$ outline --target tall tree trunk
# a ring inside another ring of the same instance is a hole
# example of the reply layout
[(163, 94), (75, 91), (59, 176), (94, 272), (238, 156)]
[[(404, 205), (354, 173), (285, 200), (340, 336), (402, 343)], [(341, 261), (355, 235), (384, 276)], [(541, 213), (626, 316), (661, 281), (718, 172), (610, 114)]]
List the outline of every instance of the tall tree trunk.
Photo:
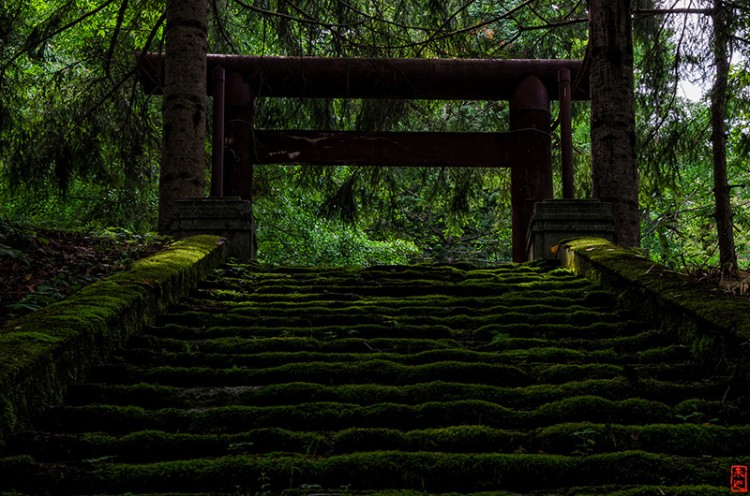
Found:
[(166, 0), (166, 38), (165, 87), (163, 103), (164, 139), (160, 179), (160, 198), (158, 230), (166, 233), (176, 200), (188, 197), (199, 197), (204, 195), (206, 107), (207, 0)]
[(638, 178), (635, 147), (635, 120), (632, 25), (629, 0), (589, 0), (589, 46), (591, 61), (590, 77), (591, 87), (591, 132), (593, 197), (612, 203), (615, 217), (615, 242), (625, 247), (636, 247), (640, 245), (640, 219), (638, 201)]
[(714, 12), (712, 16), (714, 33), (713, 42), (713, 48), (716, 70), (716, 75), (711, 95), (711, 112), (714, 182), (715, 210), (721, 270), (724, 275), (732, 276), (737, 274), (737, 261), (734, 242), (733, 231), (732, 211), (727, 173), (727, 158), (726, 154), (727, 142), (725, 121), (727, 110), (728, 93), (727, 89), (730, 66), (728, 49), (729, 45), (729, 27), (728, 10), (723, 0), (716, 0)]

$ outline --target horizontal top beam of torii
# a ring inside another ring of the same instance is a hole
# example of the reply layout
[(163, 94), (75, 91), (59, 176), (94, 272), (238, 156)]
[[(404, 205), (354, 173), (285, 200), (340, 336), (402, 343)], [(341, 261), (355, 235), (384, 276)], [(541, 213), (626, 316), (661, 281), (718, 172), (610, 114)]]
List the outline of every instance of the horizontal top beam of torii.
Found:
[[(215, 67), (223, 67), (228, 73), (237, 72), (248, 82), (256, 97), (349, 98), (453, 100), (509, 100), (520, 83), (528, 76), (535, 76), (543, 82), (551, 100), (559, 99), (558, 72), (566, 67), (570, 72), (573, 85), (572, 96), (574, 100), (586, 100), (590, 99), (588, 75), (583, 73), (583, 64), (581, 60), (490, 59), (409, 59), (260, 56), (210, 54), (207, 58), (208, 67), (207, 90), (211, 95), (213, 83), (211, 75)], [(163, 93), (164, 54), (148, 53), (143, 56), (139, 75), (145, 91), (154, 94)]]

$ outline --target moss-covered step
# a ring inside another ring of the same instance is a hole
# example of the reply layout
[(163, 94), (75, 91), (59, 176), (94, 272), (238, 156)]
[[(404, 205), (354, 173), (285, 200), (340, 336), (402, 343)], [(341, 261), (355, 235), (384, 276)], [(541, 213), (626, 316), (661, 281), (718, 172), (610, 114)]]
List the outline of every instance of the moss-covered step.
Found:
[[(521, 283), (485, 281), (467, 281), (455, 284), (432, 283), (428, 281), (411, 281), (398, 284), (391, 282), (387, 284), (366, 286), (356, 288), (356, 293), (362, 297), (410, 297), (415, 295), (472, 296), (481, 296), (489, 294), (501, 294), (516, 291), (551, 291), (583, 290), (591, 286), (589, 282), (580, 279), (572, 278), (568, 280), (555, 281), (554, 285), (545, 280), (533, 280)], [(267, 300), (317, 299), (322, 301), (344, 299), (353, 287), (339, 287), (332, 283), (325, 286), (285, 285), (274, 285), (258, 288), (253, 287), (249, 281), (239, 281), (231, 282), (223, 281), (215, 286), (216, 289), (234, 291), (251, 295), (255, 298), (265, 296)]]
[(441, 349), (463, 348), (462, 344), (455, 339), (437, 338), (376, 338), (344, 337), (333, 340), (330, 335), (324, 336), (320, 339), (309, 337), (291, 337), (287, 335), (245, 338), (238, 336), (228, 336), (224, 338), (192, 340), (173, 338), (166, 338), (159, 335), (159, 331), (153, 329), (147, 330), (141, 335), (132, 338), (131, 343), (135, 348), (146, 347), (152, 350), (162, 350), (166, 352), (180, 352), (238, 354), (269, 352), (313, 351), (339, 353), (363, 351), (377, 353), (386, 351), (393, 353), (407, 353)]
[(642, 380), (634, 384), (622, 376), (611, 379), (589, 379), (558, 384), (544, 384), (528, 386), (523, 388), (438, 381), (399, 386), (376, 384), (331, 385), (306, 382), (292, 382), (259, 386), (182, 387), (158, 385), (152, 383), (122, 384), (91, 383), (72, 387), (67, 396), (67, 403), (72, 406), (82, 406), (90, 403), (114, 405), (133, 405), (149, 409), (207, 407), (241, 405), (271, 406), (320, 401), (367, 405), (382, 403), (394, 403), (414, 405), (431, 401), (449, 401), (472, 399), (493, 402), (515, 409), (530, 410), (543, 404), (577, 396), (592, 395), (611, 400), (641, 398), (677, 405), (694, 398), (722, 398), (730, 384), (727, 379), (707, 380), (677, 383), (670, 381)]
[(731, 456), (745, 449), (750, 426), (728, 427), (710, 424), (668, 424), (634, 425), (583, 423), (564, 423), (532, 430), (510, 430), (481, 425), (461, 425), (436, 428), (405, 430), (381, 427), (353, 427), (337, 431), (315, 432), (284, 429), (279, 427), (263, 428), (231, 434), (177, 433), (158, 430), (143, 430), (117, 435), (100, 432), (70, 433), (27, 433), (14, 439), (15, 448), (22, 449), (40, 462), (54, 462), (72, 458), (84, 460), (109, 459), (124, 463), (137, 463), (189, 459), (196, 453), (211, 457), (278, 452), (293, 453), (317, 457), (379, 450), (413, 452), (486, 453), (544, 453), (579, 456), (627, 451), (642, 451), (698, 458), (710, 451), (716, 456)]
[[(224, 368), (234, 366), (257, 369), (282, 366), (294, 361), (298, 363), (319, 362), (359, 362), (377, 359), (407, 365), (420, 365), (436, 362), (454, 361), (468, 363), (484, 363), (507, 364), (537, 362), (621, 363), (624, 358), (611, 350), (594, 350), (588, 351), (562, 347), (542, 347), (538, 348), (497, 351), (481, 351), (465, 349), (445, 349), (431, 350), (415, 353), (394, 353), (387, 351), (375, 351), (371, 353), (353, 352), (316, 352), (310, 351), (288, 352), (265, 352), (250, 354), (234, 353), (229, 357), (224, 353), (167, 352), (163, 350), (154, 350), (137, 348), (119, 353), (116, 358), (128, 363), (141, 366), (158, 365), (181, 367), (199, 367)], [(689, 357), (689, 351), (682, 347), (665, 347), (637, 357), (641, 363), (661, 362), (665, 360)]]
[(88, 382), (69, 388), (66, 405), (50, 408), (36, 419), (35, 429), (15, 435), (0, 456), (0, 492), (75, 494), (244, 494), (283, 495), (337, 494), (395, 496), (479, 496), (727, 494), (730, 467), (747, 455), (743, 440), (750, 432), (750, 407), (730, 370), (705, 367), (692, 335), (673, 325), (664, 326), (623, 305), (626, 299), (549, 262), (483, 268), (466, 265), (320, 269), (264, 266), (233, 262), (225, 265), (131, 340), (126, 349), (111, 353), (107, 364), (91, 368)]
[(202, 307), (198, 310), (184, 310), (179, 313), (166, 314), (158, 319), (159, 323), (194, 327), (215, 326), (276, 327), (280, 328), (309, 326), (313, 327), (333, 325), (355, 325), (365, 318), (374, 323), (386, 323), (392, 325), (427, 325), (446, 326), (456, 329), (472, 329), (495, 323), (499, 320), (505, 323), (590, 325), (594, 323), (609, 322), (618, 322), (627, 319), (627, 313), (610, 309), (593, 310), (584, 308), (564, 308), (536, 305), (525, 307), (516, 305), (512, 308), (487, 308), (482, 315), (471, 315), (458, 308), (441, 305), (427, 307), (398, 309), (394, 311), (386, 307), (309, 309), (280, 309), (272, 315), (273, 307), (265, 309), (254, 308), (250, 311), (243, 309), (229, 309), (224, 306), (213, 308)]
[[(52, 407), (38, 422), (41, 427), (62, 432), (84, 432), (89, 429), (102, 432), (121, 433), (131, 430), (162, 430), (170, 432), (191, 432), (233, 433), (273, 426), (289, 429), (329, 430), (354, 427), (384, 427), (398, 429), (416, 429), (420, 427), (445, 427), (453, 425), (485, 425), (498, 428), (529, 429), (552, 425), (556, 423), (584, 422), (632, 424), (665, 422), (672, 423), (678, 420), (676, 412), (687, 412), (685, 407), (672, 408), (659, 401), (634, 398), (614, 400), (589, 395), (571, 397), (543, 404), (530, 411), (514, 409), (500, 404), (482, 400), (431, 401), (414, 405), (391, 403), (380, 403), (369, 405), (333, 402), (317, 402), (272, 406), (235, 406), (183, 409), (171, 408), (152, 410), (131, 406), (96, 405)], [(701, 405), (716, 422), (747, 422), (747, 414), (730, 407), (723, 408), (716, 405)]]
[(215, 288), (202, 287), (191, 292), (191, 297), (183, 301), (189, 305), (194, 305), (199, 308), (207, 306), (220, 305), (227, 307), (253, 307), (268, 308), (273, 313), (276, 309), (293, 311), (311, 308), (338, 308), (380, 306), (386, 306), (396, 311), (406, 308), (415, 308), (414, 312), (420, 312), (419, 308), (427, 306), (436, 307), (457, 307), (457, 311), (465, 312), (469, 309), (486, 309), (495, 306), (511, 306), (540, 305), (546, 307), (569, 307), (576, 305), (592, 308), (603, 307), (612, 308), (615, 304), (614, 295), (610, 292), (601, 290), (592, 285), (584, 286), (578, 291), (551, 288), (527, 290), (516, 288), (511, 292), (500, 294), (493, 293), (480, 296), (454, 295), (411, 295), (407, 298), (396, 298), (385, 296), (370, 298), (351, 292), (322, 296), (313, 294), (275, 295), (260, 295), (223, 288), (217, 284)]
[[(291, 337), (287, 335), (266, 337), (253, 336), (246, 338), (236, 335), (219, 338), (186, 339), (163, 337), (159, 328), (151, 327), (129, 341), (133, 349), (146, 348), (154, 351), (200, 353), (243, 354), (270, 352), (287, 352), (300, 351), (340, 353), (362, 352), (367, 353), (418, 353), (422, 351), (453, 348), (464, 349), (467, 344), (464, 339), (428, 338), (377, 338), (345, 337), (332, 340), (330, 335), (324, 335), (318, 339), (310, 337)], [(612, 337), (568, 338), (555, 338), (554, 344), (567, 349), (615, 351), (624, 357), (629, 356), (635, 360), (643, 350), (659, 349), (673, 345), (678, 338), (673, 332), (656, 329), (649, 329), (636, 334)], [(514, 338), (507, 334), (489, 331), (485, 341), (473, 342), (475, 349), (487, 351), (520, 350), (549, 347), (551, 341), (541, 338)]]
[[(471, 363), (444, 361), (412, 366), (376, 359), (350, 363), (315, 362), (301, 363), (291, 363), (271, 368), (249, 369), (235, 366), (219, 369), (207, 367), (142, 367), (126, 364), (103, 366), (97, 367), (93, 372), (103, 382), (135, 383), (146, 382), (157, 384), (182, 386), (186, 385), (209, 386), (257, 386), (305, 380), (322, 384), (346, 384), (369, 383), (403, 385), (425, 382), (454, 380), (469, 383), (480, 383), (510, 386), (521, 386), (530, 384), (530, 377), (519, 367), (505, 364)], [(617, 375), (621, 367), (606, 368), (602, 367), (601, 375)], [(592, 375), (599, 371), (590, 368)]]
[[(314, 484), (324, 488), (339, 488), (347, 486), (365, 489), (400, 489), (471, 492), (492, 490), (525, 491), (610, 484), (623, 485), (685, 485), (698, 480), (712, 486), (726, 484), (724, 474), (735, 461), (729, 458), (679, 457), (634, 451), (590, 455), (586, 457), (554, 455), (481, 453), (477, 454), (383, 451), (375, 451), (323, 457), (271, 453), (264, 456), (242, 455), (140, 464), (117, 463), (110, 460), (92, 461), (89, 471), (63, 464), (38, 464), (29, 456), (0, 459), (0, 480), (17, 480), (15, 489), (28, 492), (42, 492), (53, 485), (61, 496), (79, 491), (86, 493), (109, 493), (198, 490), (224, 492), (235, 490), (258, 493), (264, 484), (272, 494), (281, 494), (285, 489)], [(19, 474), (27, 476), (19, 480), (14, 477)]]

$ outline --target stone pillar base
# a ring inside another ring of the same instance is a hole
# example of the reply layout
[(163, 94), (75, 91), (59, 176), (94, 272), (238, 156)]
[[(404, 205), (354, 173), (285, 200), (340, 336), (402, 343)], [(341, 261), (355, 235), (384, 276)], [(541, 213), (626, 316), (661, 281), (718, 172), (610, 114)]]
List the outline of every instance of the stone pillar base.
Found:
[(199, 234), (211, 234), (221, 236), (227, 239), (228, 255), (239, 259), (256, 259), (255, 226), (252, 210), (252, 203), (237, 197), (224, 197), (222, 198), (191, 198), (177, 201), (169, 227), (169, 233), (177, 239), (180, 239)]
[(557, 255), (552, 251), (553, 247), (563, 241), (586, 237), (596, 237), (612, 241), (614, 236), (614, 217), (611, 204), (597, 200), (546, 200), (535, 204), (527, 237), (527, 252), (529, 260), (540, 259), (554, 259)]

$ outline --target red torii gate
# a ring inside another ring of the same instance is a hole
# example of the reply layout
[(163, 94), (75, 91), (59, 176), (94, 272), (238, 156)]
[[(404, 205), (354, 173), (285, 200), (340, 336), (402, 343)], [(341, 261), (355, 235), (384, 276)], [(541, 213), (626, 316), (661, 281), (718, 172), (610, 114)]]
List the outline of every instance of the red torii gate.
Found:
[[(224, 146), (213, 146), (211, 195), (218, 198), (226, 194), (252, 201), (253, 164), (367, 165), (382, 166), (451, 166), (510, 167), (514, 261), (526, 261), (526, 237), (535, 202), (553, 197), (552, 170), (550, 100), (559, 99), (562, 143), (563, 197), (573, 198), (571, 101), (589, 99), (588, 78), (583, 73), (582, 61), (572, 60), (416, 59), (336, 58), (220, 55), (208, 55), (208, 93), (214, 97), (213, 143), (223, 143), (232, 150), (233, 160), (225, 160)], [(327, 131), (266, 131), (253, 129), (254, 99), (260, 97), (489, 100), (510, 100), (510, 131), (505, 133), (357, 132)], [(145, 92), (161, 93), (164, 62), (162, 53), (144, 55), (140, 76)]]

